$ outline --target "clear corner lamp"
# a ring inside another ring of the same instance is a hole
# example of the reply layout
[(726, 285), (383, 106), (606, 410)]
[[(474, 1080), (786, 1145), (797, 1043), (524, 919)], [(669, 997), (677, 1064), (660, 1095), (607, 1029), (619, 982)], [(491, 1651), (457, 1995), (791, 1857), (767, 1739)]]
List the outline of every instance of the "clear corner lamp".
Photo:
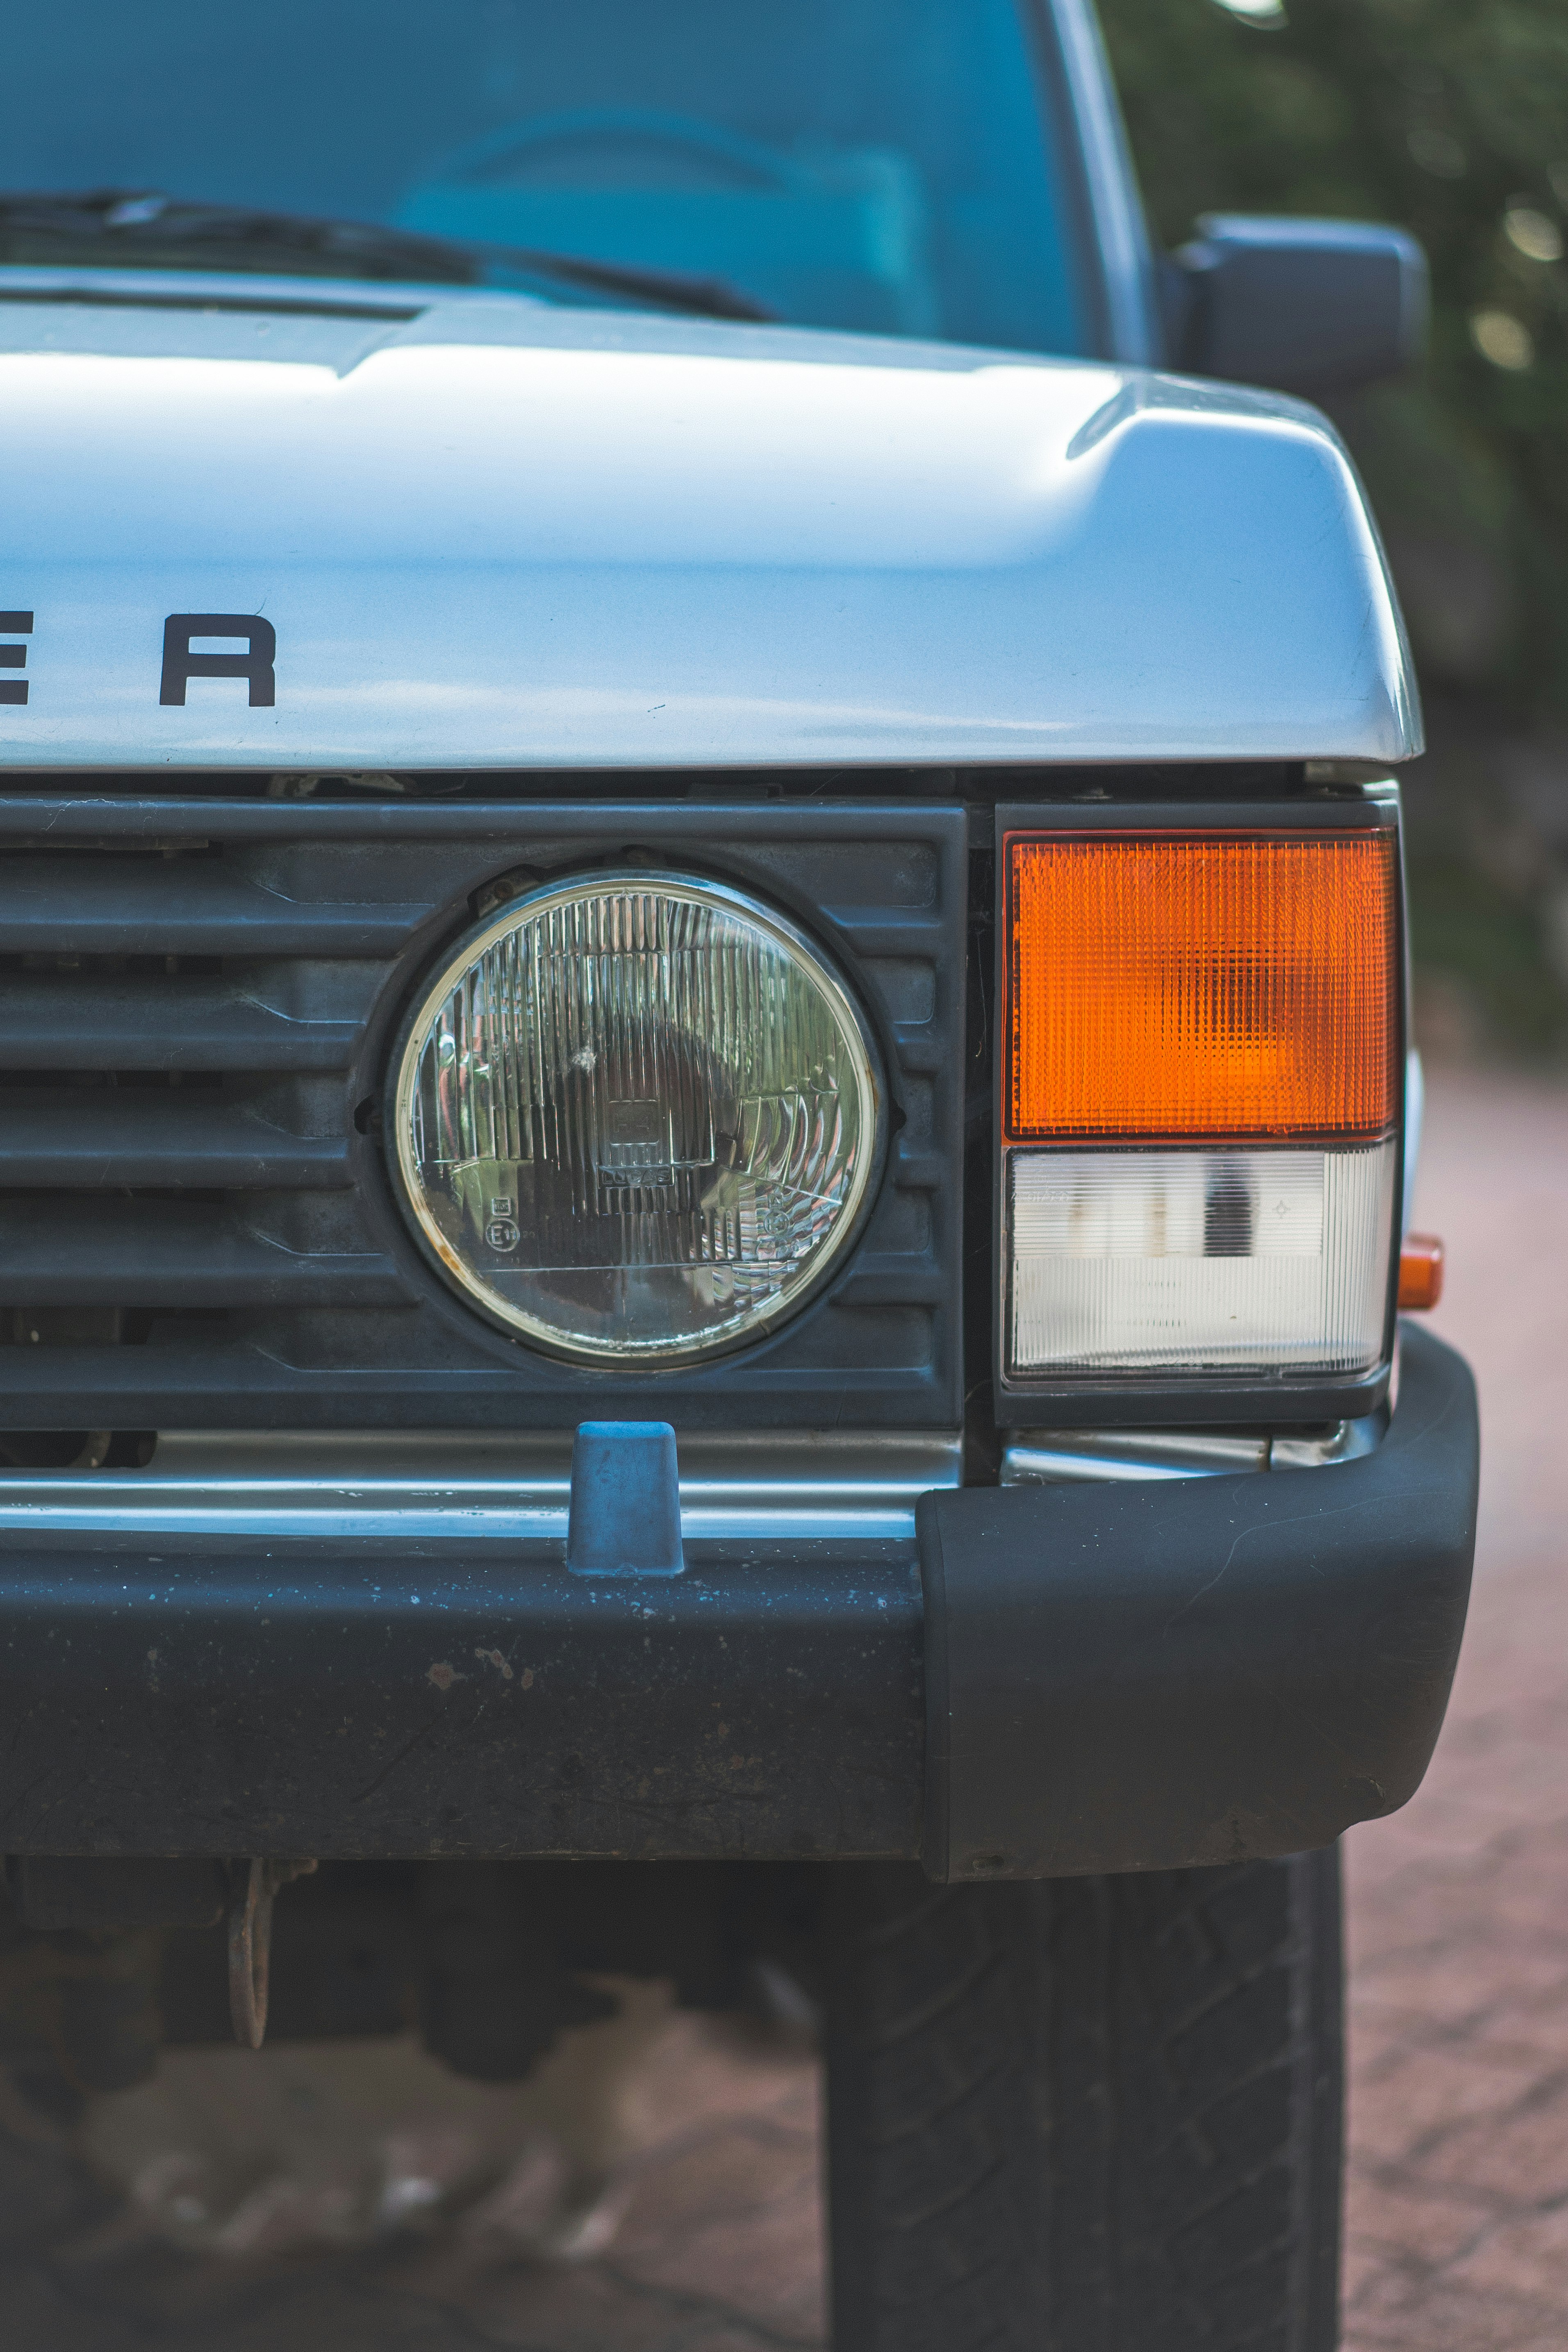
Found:
[(723, 885), (675, 875), (593, 873), (522, 895), (461, 941), (432, 980), (410, 1020), (391, 1073), (396, 1171), (418, 1235), (458, 1291), (513, 1334), (565, 1357), (618, 1366), (699, 1360), (768, 1332), (821, 1286), (857, 1231), (882, 1152), (883, 1093), (871, 1034), (847, 988), (807, 939), (775, 911)]
[(1009, 1379), (1026, 1382), (1073, 1374), (1364, 1373), (1381, 1361), (1390, 1296), (1398, 1116), (1398, 842), (1390, 827), (1259, 835), (1009, 834), (1005, 841), (1008, 1062), (1002, 1105)]

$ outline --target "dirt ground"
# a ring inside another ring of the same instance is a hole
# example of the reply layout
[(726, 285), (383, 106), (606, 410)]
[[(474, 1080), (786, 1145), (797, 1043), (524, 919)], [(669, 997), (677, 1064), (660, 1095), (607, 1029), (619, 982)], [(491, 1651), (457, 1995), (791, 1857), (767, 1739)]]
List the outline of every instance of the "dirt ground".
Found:
[[(519, 2093), (458, 2090), (414, 2049), (174, 2054), (151, 2090), (98, 2104), (87, 2137), (99, 2185), (13, 2108), (0, 2142), (0, 2327), (10, 2352), (122, 2352), (154, 2345), (230, 2352), (768, 2352), (822, 2344), (816, 2069), (798, 2048), (665, 2012), (647, 1996), (621, 2027), (623, 2065), (561, 2071)], [(1346, 2278), (1348, 2352), (1560, 2352), (1568, 2336), (1568, 1598), (1559, 1531), (1568, 1494), (1568, 1095), (1503, 1076), (1455, 1072), (1434, 1081), (1418, 1220), (1449, 1243), (1449, 1288), (1436, 1325), (1468, 1351), (1481, 1379), (1487, 1449), (1478, 1591), (1449, 1725), (1427, 1785), (1404, 1814), (1350, 1837), (1352, 2097)], [(459, 2221), (389, 2235), (391, 2224), (436, 2215), (445, 2189), (488, 2149), (500, 2183)]]

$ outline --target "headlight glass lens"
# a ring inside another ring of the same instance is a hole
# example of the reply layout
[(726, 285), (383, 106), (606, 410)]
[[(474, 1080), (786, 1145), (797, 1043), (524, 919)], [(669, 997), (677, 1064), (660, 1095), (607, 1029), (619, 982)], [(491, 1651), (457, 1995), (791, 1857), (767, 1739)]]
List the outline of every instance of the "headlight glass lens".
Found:
[(869, 1033), (844, 986), (792, 924), (739, 893), (699, 879), (595, 875), (521, 897), (456, 950), (417, 1010), (393, 1073), (397, 1168), (417, 1232), (454, 1286), (512, 1330), (569, 1356), (621, 1363), (700, 1357), (766, 1331), (818, 1286), (855, 1231), (880, 1150), (881, 1092)]

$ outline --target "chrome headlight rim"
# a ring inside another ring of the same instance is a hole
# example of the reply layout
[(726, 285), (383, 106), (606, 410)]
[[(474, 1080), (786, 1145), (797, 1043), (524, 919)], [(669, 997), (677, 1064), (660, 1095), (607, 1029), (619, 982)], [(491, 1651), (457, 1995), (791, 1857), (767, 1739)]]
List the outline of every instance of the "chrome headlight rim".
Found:
[[(756, 1348), (825, 1300), (866, 1228), (886, 1172), (889, 1130), (887, 1057), (858, 995), (828, 947), (776, 907), (736, 885), (689, 868), (612, 866), (583, 868), (521, 891), (459, 935), (427, 966), (412, 991), (386, 1065), (383, 1118), (392, 1139), (386, 1160), (402, 1226), (443, 1283), (444, 1293), (514, 1344), (579, 1369), (633, 1377), (702, 1368)], [(629, 1343), (572, 1337), (500, 1300), (450, 1246), (423, 1202), (423, 1185), (411, 1151), (411, 1105), (423, 1050), (444, 1003), (469, 968), (520, 923), (575, 901), (620, 893), (667, 895), (716, 909), (754, 925), (805, 967), (855, 1049), (847, 1055), (863, 1129), (871, 1141), (855, 1173), (849, 1198), (828, 1239), (774, 1299), (698, 1342)]]

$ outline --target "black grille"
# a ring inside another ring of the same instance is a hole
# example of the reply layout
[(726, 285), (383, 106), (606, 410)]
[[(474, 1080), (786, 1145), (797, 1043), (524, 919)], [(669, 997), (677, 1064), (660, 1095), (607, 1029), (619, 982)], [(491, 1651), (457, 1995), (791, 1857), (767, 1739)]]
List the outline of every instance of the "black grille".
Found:
[[(959, 1288), (965, 857), (962, 810), (867, 805), (204, 803), (54, 794), (0, 802), (0, 1425), (15, 1428), (376, 1424), (568, 1426), (592, 1410), (657, 1411), (686, 1425), (957, 1424), (962, 1417)], [(565, 1368), (494, 1332), (448, 1293), (415, 1248), (391, 1192), (378, 1132), (385, 1061), (401, 1011), (437, 952), (489, 903), (534, 879), (630, 858), (720, 876), (766, 897), (817, 934), (856, 982), (883, 1039), (895, 1108), (888, 1174), (860, 1247), (823, 1297), (770, 1340), (708, 1369), (643, 1378)]]

